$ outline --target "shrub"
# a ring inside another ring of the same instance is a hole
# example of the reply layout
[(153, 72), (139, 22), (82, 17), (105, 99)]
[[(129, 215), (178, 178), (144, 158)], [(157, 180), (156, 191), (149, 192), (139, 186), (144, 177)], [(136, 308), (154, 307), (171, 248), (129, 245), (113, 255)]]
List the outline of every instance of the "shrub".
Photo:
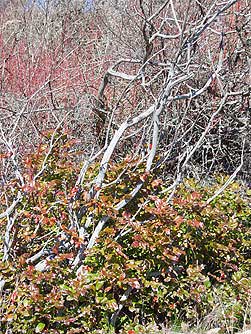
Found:
[[(227, 318), (239, 327), (243, 324), (248, 297), (251, 291), (250, 268), (251, 225), (250, 190), (235, 182), (206, 206), (206, 201), (225, 183), (226, 176), (216, 175), (206, 185), (193, 179), (188, 179), (178, 186), (172, 197), (167, 182), (158, 178), (158, 169), (151, 173), (145, 173), (139, 159), (128, 158), (119, 163), (114, 163), (108, 170), (106, 181), (96, 199), (89, 198), (87, 191), (90, 183), (97, 172), (97, 164), (90, 168), (81, 187), (75, 187), (79, 166), (69, 162), (69, 155), (76, 154), (72, 148), (75, 142), (64, 133), (48, 135), (54, 147), (42, 144), (37, 152), (24, 161), (25, 186), (20, 185), (17, 180), (10, 180), (1, 196), (1, 208), (5, 208), (6, 198), (13, 199), (19, 190), (23, 193), (22, 199), (11, 216), (14, 221), (11, 231), (12, 243), (6, 259), (2, 250), (0, 265), (1, 275), (5, 282), (0, 300), (1, 315), (1, 328), (4, 334), (9, 329), (16, 333), (93, 333), (113, 331), (129, 333), (132, 327), (139, 332), (150, 323), (162, 324), (179, 320), (194, 322), (213, 311), (218, 298), (224, 306), (225, 314), (218, 316), (217, 325), (224, 326)], [(72, 263), (81, 247), (85, 248), (96, 224), (104, 215), (109, 217), (94, 247), (83, 250), (82, 271), (77, 275)], [(1, 219), (0, 224), (2, 238), (1, 245), (3, 250), (8, 223), (9, 216)], [(137, 196), (130, 201), (130, 192), (141, 181), (143, 185)], [(47, 263), (46, 271), (40, 272), (35, 265), (43, 258)], [(129, 200), (126, 209), (116, 210), (116, 204), (123, 199)], [(79, 238), (78, 229), (86, 225), (86, 239)], [(29, 260), (44, 248), (43, 257), (33, 261)], [(86, 224), (87, 217), (92, 217), (92, 224)]]

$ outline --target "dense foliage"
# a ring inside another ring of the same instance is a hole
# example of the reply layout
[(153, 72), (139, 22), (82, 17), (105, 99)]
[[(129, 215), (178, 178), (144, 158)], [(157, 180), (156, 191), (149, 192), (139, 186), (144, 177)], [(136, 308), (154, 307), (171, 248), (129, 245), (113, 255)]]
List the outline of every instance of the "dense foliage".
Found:
[[(18, 193), (22, 193), (22, 199), (12, 213), (1, 219), (0, 224), (1, 235), (0, 280), (4, 283), (0, 297), (0, 327), (2, 332), (21, 333), (87, 333), (115, 331), (122, 333), (141, 332), (149, 323), (166, 324), (177, 319), (193, 323), (214, 311), (215, 323), (223, 328), (230, 322), (237, 328), (250, 321), (245, 312), (250, 304), (251, 281), (250, 277), (251, 257), (251, 223), (250, 190), (235, 182), (213, 199), (209, 200), (227, 179), (222, 175), (216, 175), (203, 183), (192, 179), (187, 179), (175, 188), (169, 187), (168, 181), (158, 178), (158, 160), (155, 161), (155, 167), (151, 173), (145, 173), (140, 159), (128, 156), (124, 161), (111, 163), (107, 175), (107, 186), (103, 186), (98, 197), (93, 199), (88, 192), (90, 183), (97, 173), (98, 165), (93, 165), (86, 175), (81, 185), (76, 186), (79, 169), (76, 157), (80, 152), (74, 150), (75, 140), (63, 131), (45, 134), (44, 141), (35, 152), (23, 159), (23, 174), (25, 185), (20, 184), (19, 179), (9, 179), (5, 186), (5, 192), (0, 196), (1, 212), (9, 205), (9, 201), (14, 200)], [(76, 270), (74, 260), (81, 249), (89, 241), (84, 237), (89, 235), (102, 217), (109, 217), (94, 247), (83, 250), (81, 266)], [(80, 227), (85, 227), (85, 233), (81, 239), (76, 231), (74, 216), (81, 217)], [(143, 184), (140, 192), (130, 202), (130, 193), (137, 183)], [(123, 199), (128, 201), (126, 209), (117, 210), (115, 205)], [(3, 247), (12, 231), (11, 250)], [(38, 270), (42, 259), (46, 262), (46, 270)]]

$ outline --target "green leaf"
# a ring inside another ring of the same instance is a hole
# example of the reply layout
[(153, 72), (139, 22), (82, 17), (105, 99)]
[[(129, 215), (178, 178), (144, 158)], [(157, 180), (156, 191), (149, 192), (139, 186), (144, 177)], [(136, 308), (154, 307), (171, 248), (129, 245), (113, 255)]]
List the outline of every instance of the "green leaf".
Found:
[(251, 196), (251, 189), (247, 189), (246, 193), (247, 193), (248, 196)]
[(206, 280), (204, 283), (204, 284), (206, 288), (210, 288), (211, 287), (211, 283), (210, 280)]
[(23, 305), (26, 307), (31, 303), (29, 299), (24, 299), (23, 301)]
[(37, 324), (35, 331), (35, 333), (41, 333), (45, 327), (45, 324), (41, 322)]
[(96, 284), (96, 289), (97, 291), (101, 289), (104, 284), (104, 281), (98, 281)]

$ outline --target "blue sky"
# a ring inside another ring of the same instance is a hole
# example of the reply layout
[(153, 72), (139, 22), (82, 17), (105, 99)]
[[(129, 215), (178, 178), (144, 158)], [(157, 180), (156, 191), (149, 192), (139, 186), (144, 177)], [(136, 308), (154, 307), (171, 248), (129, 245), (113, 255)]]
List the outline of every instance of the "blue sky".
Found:
[[(86, 12), (90, 11), (94, 9), (94, 1), (96, 0), (83, 0), (83, 10)], [(47, 0), (35, 0), (38, 6), (45, 9), (46, 7), (46, 2)], [(34, 4), (34, 0), (27, 0), (25, 8), (28, 9), (29, 9), (32, 4), (33, 2)], [(58, 1), (56, 0), (48, 0), (48, 1), (52, 2), (53, 1)]]
[(94, 0), (86, 0), (85, 3), (85, 11), (89, 11), (94, 9)]

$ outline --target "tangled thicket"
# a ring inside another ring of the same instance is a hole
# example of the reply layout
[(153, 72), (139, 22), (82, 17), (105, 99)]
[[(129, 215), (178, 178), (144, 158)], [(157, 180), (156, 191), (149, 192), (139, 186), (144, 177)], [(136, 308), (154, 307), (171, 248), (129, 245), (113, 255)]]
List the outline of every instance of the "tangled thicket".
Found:
[(204, 318), (212, 313), (216, 325), (226, 329), (231, 324), (235, 329), (250, 324), (250, 248), (250, 223), (251, 219), (250, 196), (250, 100), (251, 66), (250, 4), (248, 0), (207, 1), (151, 0), (123, 0), (87, 3), (64, 1), (20, 4), (13, 1), (5, 1), (0, 10), (1, 91), (0, 102), (0, 174), (1, 178), (0, 209), (0, 332), (5, 333), (87, 333), (115, 331), (122, 333), (142, 332), (150, 323), (159, 325)]

